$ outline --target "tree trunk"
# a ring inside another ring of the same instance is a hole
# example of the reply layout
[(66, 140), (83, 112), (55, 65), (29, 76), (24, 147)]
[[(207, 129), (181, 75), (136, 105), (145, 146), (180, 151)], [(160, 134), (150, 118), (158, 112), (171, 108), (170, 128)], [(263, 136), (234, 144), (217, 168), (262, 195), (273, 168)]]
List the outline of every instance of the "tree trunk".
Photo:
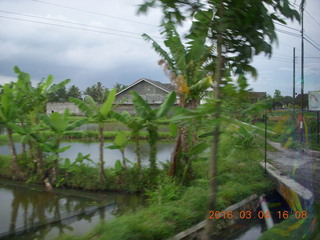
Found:
[[(184, 153), (188, 152), (190, 147), (189, 144), (189, 131), (183, 127), (179, 126), (178, 134), (176, 138), (175, 145), (171, 155), (171, 159), (169, 171), (169, 176), (176, 176), (179, 170), (177, 168), (179, 164), (182, 160), (187, 168), (186, 175), (183, 177), (185, 181), (188, 178), (192, 178), (193, 176), (192, 167), (190, 162), (189, 164), (189, 160)], [(194, 99), (189, 102), (189, 103), (182, 102), (179, 104), (182, 108), (183, 107), (194, 109), (199, 105), (198, 101)], [(194, 140), (195, 142), (196, 128), (193, 133), (193, 140), (191, 144), (191, 148), (195, 143)]]
[[(208, 240), (212, 239), (212, 235), (214, 235), (216, 229), (215, 222), (209, 219), (209, 212), (216, 210), (217, 185), (217, 178), (218, 156), (219, 148), (220, 126), (220, 121), (216, 121), (216, 125), (214, 129), (213, 141), (211, 149), (211, 155), (209, 164), (209, 191), (207, 217), (207, 223), (205, 229), (205, 234), (204, 239)], [(222, 49), (223, 39), (220, 31), (218, 31), (217, 37), (217, 63), (215, 69), (215, 83), (216, 81), (215, 90), (216, 107), (215, 110), (215, 119), (220, 119), (220, 109), (221, 105), (220, 98), (221, 100), (220, 85), (221, 83), (223, 62)], [(222, 13), (223, 5), (223, 0), (221, 0), (219, 6), (217, 14), (218, 16), (223, 17), (223, 11)]]
[(136, 146), (135, 152), (137, 157), (137, 165), (140, 170), (141, 168), (141, 152), (140, 145), (139, 132), (136, 132), (134, 133)]
[(7, 128), (8, 139), (9, 147), (10, 148), (12, 157), (10, 163), (10, 167), (13, 172), (14, 176), (14, 178), (21, 180), (23, 179), (24, 175), (21, 171), (19, 166), (18, 163), (17, 155), (16, 150), (13, 139), (12, 134), (12, 133), (11, 129)]
[(106, 180), (106, 178), (104, 170), (104, 159), (103, 155), (104, 145), (104, 141), (103, 130), (104, 128), (102, 124), (99, 124), (99, 161), (100, 165), (99, 174), (99, 179), (101, 184), (105, 184)]
[(154, 170), (157, 168), (156, 164), (157, 150), (157, 146), (158, 130), (156, 126), (152, 125), (153, 126), (148, 126), (148, 131), (150, 139), (149, 140), (150, 154), (149, 159), (150, 165), (150, 169)]
[(125, 170), (126, 169), (127, 169), (126, 161), (125, 156), (124, 150), (121, 150), (122, 160), (122, 164)]
[[(59, 153), (56, 153), (56, 156), (54, 160), (53, 165), (51, 177), (51, 183), (54, 184), (56, 182), (58, 170), (58, 169)], [(58, 139), (56, 145), (58, 151), (60, 145), (60, 141)]]
[(35, 162), (36, 160), (37, 174), (40, 176), (44, 175), (43, 174), (43, 153), (41, 148), (40, 147), (36, 147), (36, 158)]
[[(26, 156), (26, 146), (25, 142), (22, 142), (22, 153), (25, 158)], [(20, 123), (22, 128), (26, 128), (25, 127), (23, 120), (22, 119)]]
[(169, 176), (173, 177), (174, 176), (176, 175), (176, 170), (179, 163), (179, 157), (181, 146), (181, 137), (180, 128), (179, 126), (179, 131), (177, 136), (176, 138), (175, 145), (172, 152), (171, 157), (171, 159), (169, 171)]

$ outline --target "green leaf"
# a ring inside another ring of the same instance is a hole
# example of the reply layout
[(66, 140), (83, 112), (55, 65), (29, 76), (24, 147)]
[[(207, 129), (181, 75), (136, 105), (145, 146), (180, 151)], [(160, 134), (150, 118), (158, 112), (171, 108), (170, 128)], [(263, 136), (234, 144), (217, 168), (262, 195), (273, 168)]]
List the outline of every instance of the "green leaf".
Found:
[(116, 136), (114, 141), (115, 145), (120, 146), (118, 147), (122, 147), (125, 146), (128, 141), (128, 138), (125, 132), (119, 132)]
[(209, 133), (202, 134), (198, 137), (200, 138), (205, 138), (210, 136), (214, 136), (214, 132), (207, 132)]
[(201, 142), (203, 143), (200, 143), (194, 146), (189, 150), (188, 155), (197, 155), (203, 152), (209, 147), (207, 143), (205, 142)]
[[(71, 80), (69, 79), (65, 79), (67, 80), (64, 80), (61, 82), (57, 84), (53, 84), (48, 90), (47, 93), (53, 93), (64, 87), (69, 83), (70, 83)], [(48, 78), (49, 80), (49, 77), (52, 78), (52, 81), (50, 83), (53, 81), (53, 75), (52, 77), (51, 74)]]
[(166, 96), (166, 98), (162, 104), (160, 105), (159, 109), (156, 114), (156, 117), (159, 118), (163, 117), (164, 116), (168, 113), (170, 109), (176, 101), (176, 94), (174, 91), (172, 92)]
[(89, 123), (89, 119), (85, 118), (87, 119), (81, 119), (69, 125), (66, 129), (66, 131), (70, 131), (81, 126), (82, 125), (87, 123), (88, 121)]
[(111, 146), (106, 146), (106, 148), (113, 150), (121, 148), (117, 145), (109, 145)]
[(143, 118), (147, 117), (152, 111), (151, 107), (149, 105), (139, 94), (134, 91), (130, 91), (133, 97), (132, 99), (134, 106), (137, 115)]
[(87, 116), (92, 117), (94, 114), (92, 107), (85, 102), (79, 99), (75, 98), (69, 98), (69, 101), (74, 103), (79, 109), (87, 115)]
[(70, 159), (68, 158), (65, 159), (64, 167), (68, 168), (70, 165)]
[(120, 172), (122, 169), (123, 168), (120, 160), (117, 160), (115, 163), (115, 170), (116, 172)]
[(169, 130), (172, 136), (175, 137), (177, 136), (178, 130), (179, 129), (177, 124), (171, 123), (169, 125)]
[(100, 113), (105, 116), (108, 115), (108, 114), (110, 111), (114, 102), (116, 93), (116, 89), (112, 89), (109, 93), (109, 94), (106, 101), (105, 102), (100, 109)]
[(67, 145), (69, 146), (62, 147), (58, 149), (57, 149), (56, 153), (60, 153), (64, 152), (69, 149), (70, 149), (71, 145)]

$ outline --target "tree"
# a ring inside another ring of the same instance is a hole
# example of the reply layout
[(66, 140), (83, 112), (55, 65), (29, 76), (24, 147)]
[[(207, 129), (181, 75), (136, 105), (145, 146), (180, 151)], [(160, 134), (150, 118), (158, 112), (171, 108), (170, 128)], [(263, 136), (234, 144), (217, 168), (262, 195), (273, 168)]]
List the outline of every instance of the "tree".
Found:
[(134, 91), (130, 91), (133, 97), (132, 99), (136, 113), (143, 121), (143, 126), (147, 128), (147, 130), (149, 137), (150, 157), (149, 155), (150, 168), (154, 174), (155, 173), (156, 167), (157, 141), (158, 139), (158, 129), (157, 124), (155, 121), (160, 118), (165, 116), (176, 101), (176, 93), (171, 91), (170, 95), (169, 93), (163, 103), (156, 109), (151, 109), (150, 105), (138, 94)]
[(56, 91), (49, 94), (48, 95), (48, 101), (53, 102), (66, 102), (68, 100), (68, 96), (67, 91), (65, 86), (61, 88)]
[(140, 130), (144, 128), (144, 120), (142, 117), (138, 116), (134, 116), (125, 111), (121, 112), (123, 113), (112, 112), (112, 117), (113, 117), (127, 126), (128, 130), (129, 128), (131, 132), (131, 134), (130, 138), (134, 141), (135, 145), (135, 151), (137, 159), (137, 165), (140, 170), (141, 166), (141, 159), (140, 140), (140, 136), (139, 134)]
[(7, 130), (8, 140), (9, 147), (11, 150), (12, 157), (10, 163), (10, 167), (15, 177), (16, 175), (17, 179), (23, 179), (24, 176), (18, 164), (18, 160), (16, 150), (13, 139), (13, 134), (11, 126), (10, 128), (10, 123), (16, 122), (17, 118), (18, 110), (19, 106), (17, 104), (16, 100), (17, 100), (15, 92), (13, 86), (15, 84), (5, 84), (2, 89), (2, 92), (0, 96), (0, 124), (5, 126), (6, 130)]
[(87, 95), (91, 97), (95, 102), (100, 104), (104, 103), (107, 97), (109, 91), (103, 86), (101, 82), (98, 82), (98, 83), (90, 87), (87, 87), (85, 91), (84, 90), (84, 95)]
[(126, 87), (127, 89), (127, 85), (122, 84), (118, 83), (117, 83), (112, 87), (115, 88), (117, 91), (117, 93), (125, 89)]
[[(38, 176), (42, 176), (43, 155), (42, 147), (46, 140), (41, 132), (40, 115), (45, 113), (45, 107), (50, 95), (63, 88), (71, 81), (68, 79), (56, 84), (52, 84), (54, 80), (53, 76), (49, 75), (46, 79), (42, 79), (37, 85), (36, 88), (32, 86), (29, 74), (22, 71), (15, 65), (14, 70), (18, 76), (18, 80), (15, 85), (17, 94), (19, 98), (17, 102), (19, 105), (18, 113), (20, 120), (21, 126), (23, 131), (18, 132), (24, 136), (22, 139), (23, 143), (27, 142), (29, 145), (30, 159), (35, 163), (37, 170)], [(15, 122), (12, 122), (11, 127), (14, 127)]]
[[(184, 44), (174, 24), (170, 20), (162, 21), (163, 34), (167, 40), (163, 41), (170, 52), (165, 51), (156, 41), (146, 34), (143, 34), (144, 39), (152, 42), (153, 49), (163, 58), (158, 63), (164, 66), (164, 69), (174, 86), (179, 98), (179, 106), (183, 108), (195, 108), (199, 105), (200, 99), (204, 96), (205, 90), (211, 85), (212, 80), (207, 69), (212, 63), (212, 53), (214, 49), (212, 45), (206, 45), (207, 33), (209, 28), (198, 21), (193, 22), (188, 35), (186, 37), (188, 42)], [(171, 162), (169, 172), (170, 177), (178, 174), (178, 165), (182, 160), (187, 167), (187, 171), (183, 171), (183, 178), (192, 178), (192, 174), (191, 165), (188, 158), (187, 151), (197, 142), (195, 137), (191, 142), (188, 139), (190, 135), (196, 136), (196, 129), (191, 127), (185, 128), (179, 124), (179, 128), (171, 158)], [(200, 19), (201, 15), (197, 14), (194, 18)]]
[(67, 98), (71, 98), (69, 97), (81, 99), (82, 94), (81, 93), (80, 89), (74, 85), (73, 85), (68, 89), (67, 94)]
[(63, 137), (64, 133), (72, 130), (88, 122), (88, 119), (81, 119), (70, 124), (69, 111), (69, 109), (66, 109), (64, 113), (62, 114), (55, 112), (48, 116), (46, 115), (42, 115), (41, 118), (46, 125), (52, 131), (53, 135), (51, 135), (51, 137), (53, 142), (54, 143), (50, 144), (47, 143), (46, 147), (49, 148), (49, 152), (53, 153), (53, 158), (52, 156), (53, 164), (50, 175), (50, 179), (47, 180), (50, 185), (56, 181), (56, 177), (58, 170), (59, 153), (63, 152), (69, 148), (70, 146), (65, 147), (61, 149), (60, 148), (60, 143)]
[(99, 136), (99, 177), (101, 184), (105, 184), (106, 180), (106, 178), (104, 168), (104, 158), (103, 154), (104, 144), (104, 137), (103, 132), (104, 128), (104, 124), (106, 120), (112, 117), (112, 106), (114, 102), (116, 93), (116, 89), (112, 89), (114, 90), (111, 90), (107, 98), (103, 104), (101, 106), (96, 102), (94, 100), (91, 96), (86, 96), (84, 100), (84, 101), (74, 98), (70, 98), (70, 101), (76, 104), (79, 108), (82, 111), (88, 116), (92, 118), (98, 123), (99, 127), (98, 126)]
[[(271, 44), (276, 38), (274, 21), (286, 24), (282, 17), (293, 19), (299, 19), (299, 13), (291, 8), (289, 1), (285, 0), (250, 0), (246, 1), (232, 0), (218, 0), (190, 1), (180, 0), (176, 1), (160, 0), (150, 0), (141, 5), (140, 10), (145, 11), (150, 7), (158, 3), (162, 9), (164, 14), (164, 18), (176, 24), (181, 24), (184, 20), (197, 14), (203, 16), (199, 20), (202, 24), (210, 28), (208, 38), (216, 43), (216, 59), (212, 74), (214, 85), (215, 94), (213, 103), (214, 109), (214, 116), (217, 120), (212, 132), (213, 136), (213, 140), (211, 150), (209, 173), (209, 202), (208, 209), (215, 209), (216, 205), (217, 185), (217, 163), (219, 148), (219, 137), (221, 129), (220, 116), (222, 111), (221, 106), (222, 95), (221, 92), (224, 82), (223, 77), (229, 72), (242, 77), (247, 71), (256, 77), (256, 70), (249, 64), (255, 54), (265, 53), (270, 56), (272, 49)], [(206, 230), (206, 239), (211, 239), (215, 226), (213, 221), (207, 221)]]

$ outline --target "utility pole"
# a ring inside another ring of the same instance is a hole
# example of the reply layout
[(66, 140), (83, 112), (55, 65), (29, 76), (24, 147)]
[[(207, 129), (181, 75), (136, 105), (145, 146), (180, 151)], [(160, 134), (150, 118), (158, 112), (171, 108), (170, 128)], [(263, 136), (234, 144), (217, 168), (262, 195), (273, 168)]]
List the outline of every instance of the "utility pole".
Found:
[(301, 3), (300, 7), (301, 13), (301, 107), (300, 126), (300, 144), (302, 144), (303, 140), (303, 118), (304, 120), (303, 106), (304, 100), (303, 102), (304, 90), (304, 10), (305, 0), (302, 0)]
[(293, 49), (293, 112), (295, 112), (294, 108), (295, 104), (295, 59), (296, 61), (295, 52), (295, 46)]

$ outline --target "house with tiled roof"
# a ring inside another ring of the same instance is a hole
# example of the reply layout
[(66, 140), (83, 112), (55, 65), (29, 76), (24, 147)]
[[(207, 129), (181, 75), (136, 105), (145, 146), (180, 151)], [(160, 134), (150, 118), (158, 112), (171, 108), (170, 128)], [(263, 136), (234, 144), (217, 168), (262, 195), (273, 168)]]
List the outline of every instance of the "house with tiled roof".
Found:
[(148, 102), (151, 108), (155, 108), (161, 104), (164, 100), (167, 95), (174, 90), (174, 87), (170, 84), (163, 83), (145, 78), (141, 78), (130, 85), (126, 88), (116, 94), (115, 104), (117, 105), (117, 111), (121, 111), (125, 110), (131, 113), (134, 113), (132, 98), (130, 91), (134, 91), (138, 93), (142, 98)]

